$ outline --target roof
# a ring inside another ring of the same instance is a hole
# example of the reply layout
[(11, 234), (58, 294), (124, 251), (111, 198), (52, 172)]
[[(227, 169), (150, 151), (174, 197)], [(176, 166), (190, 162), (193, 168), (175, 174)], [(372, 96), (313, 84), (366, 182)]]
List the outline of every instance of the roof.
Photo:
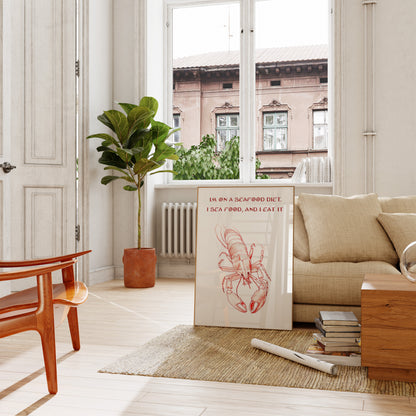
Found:
[[(272, 48), (257, 49), (255, 58), (256, 64), (260, 64), (275, 63), (324, 60), (328, 59), (328, 45), (308, 45), (304, 46)], [(173, 64), (174, 69), (189, 68), (212, 67), (220, 67), (237, 66), (239, 63), (240, 55), (239, 51), (212, 52), (191, 56), (178, 58), (174, 59)]]

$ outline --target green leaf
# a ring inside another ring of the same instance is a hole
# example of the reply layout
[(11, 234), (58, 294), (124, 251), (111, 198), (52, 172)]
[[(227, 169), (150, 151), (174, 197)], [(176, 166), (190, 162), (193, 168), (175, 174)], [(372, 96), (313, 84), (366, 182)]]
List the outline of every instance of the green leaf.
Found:
[(150, 124), (155, 113), (151, 110), (147, 108), (142, 106), (138, 106), (131, 110), (128, 115), (128, 123), (129, 127), (128, 134), (128, 138), (129, 138), (138, 131), (146, 129)]
[(102, 146), (97, 147), (96, 149), (98, 152), (107, 151), (115, 153), (116, 152), (112, 149), (106, 146), (100, 145)]
[(174, 154), (165, 158), (167, 159), (177, 161), (175, 160), (179, 160), (179, 156), (176, 154)]
[[(167, 134), (167, 138), (171, 136), (174, 133), (182, 129), (179, 127), (175, 129), (172, 129), (170, 130), (168, 136)], [(175, 143), (176, 146), (181, 145), (181, 143)]]
[(142, 154), (143, 150), (143, 148), (141, 147), (136, 147), (138, 148), (133, 148), (129, 149), (132, 153), (133, 156), (140, 156)]
[(109, 141), (114, 142), (115, 140), (111, 135), (104, 133), (97, 133), (99, 134), (94, 134), (87, 136), (87, 139), (94, 138), (98, 138), (102, 139), (106, 141)]
[(114, 170), (119, 172), (123, 174), (124, 175), (129, 175), (129, 174), (128, 170), (113, 166), (107, 166), (103, 168), (105, 169), (103, 170)]
[(170, 129), (170, 127), (164, 123), (157, 121), (153, 120), (151, 129), (152, 139), (155, 144), (163, 143), (168, 136)]
[(129, 127), (126, 115), (125, 115), (119, 111), (115, 110), (111, 110), (103, 112), (107, 118), (111, 123), (119, 141), (122, 143), (127, 139)]
[(104, 151), (102, 155), (99, 159), (98, 162), (104, 165), (113, 166), (123, 169), (126, 169), (127, 165), (118, 155), (112, 152), (110, 152)]
[(124, 176), (121, 178), (131, 183), (135, 183), (135, 180), (129, 176)]
[(142, 144), (146, 139), (149, 134), (149, 130), (147, 129), (137, 129), (129, 138), (125, 144), (124, 145), (125, 148), (133, 149), (134, 148), (140, 148), (143, 150)]
[(115, 180), (120, 179), (120, 177), (118, 176), (108, 175), (110, 176), (104, 176), (101, 180), (101, 184), (106, 185), (111, 182)]
[(128, 103), (118, 103), (118, 104), (125, 112), (128, 115), (133, 108), (137, 107), (137, 105)]
[(156, 114), (158, 109), (158, 102), (155, 98), (147, 96), (141, 99), (139, 105), (142, 106), (146, 107), (152, 111)]
[(97, 117), (98, 120), (106, 126), (110, 128), (111, 130), (115, 132), (114, 126), (105, 114), (105, 112)]
[(137, 186), (125, 185), (123, 188), (124, 190), (129, 191), (136, 191), (138, 190)]
[(147, 158), (149, 155), (152, 149), (153, 145), (151, 141), (152, 140), (145, 140), (142, 145), (143, 147), (143, 149), (141, 155), (142, 158)]
[(137, 160), (135, 164), (133, 169), (134, 169), (135, 174), (139, 174), (139, 172), (141, 176), (145, 176), (147, 173), (160, 167), (163, 166), (163, 162), (161, 163), (150, 159), (150, 160), (146, 158), (142, 158), (142, 159)]
[(154, 153), (152, 159), (156, 161), (161, 161), (167, 159), (171, 159), (176, 160), (175, 158), (176, 154), (176, 150), (175, 148), (170, 146), (165, 143), (162, 143), (157, 145)]
[(118, 156), (124, 161), (127, 163), (129, 163), (133, 155), (131, 151), (128, 149), (126, 149), (118, 148), (117, 151)]
[(120, 146), (114, 139), (112, 141), (108, 140), (104, 140), (101, 144), (103, 145), (101, 146), (109, 146), (113, 144), (117, 147), (121, 147)]
[(172, 170), (157, 170), (159, 171), (149, 173), (149, 175), (153, 175), (159, 173), (164, 173), (162, 172), (176, 174), (176, 172)]

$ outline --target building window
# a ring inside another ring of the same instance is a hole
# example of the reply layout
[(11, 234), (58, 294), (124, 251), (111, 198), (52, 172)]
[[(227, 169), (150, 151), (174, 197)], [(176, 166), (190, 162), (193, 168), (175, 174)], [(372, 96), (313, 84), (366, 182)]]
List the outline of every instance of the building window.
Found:
[(313, 149), (317, 150), (324, 149), (326, 150), (328, 147), (328, 110), (313, 110)]
[(227, 142), (233, 137), (239, 135), (239, 114), (216, 114), (216, 128), (217, 146), (217, 150), (220, 151), (224, 150), (226, 142)]
[[(173, 129), (176, 129), (180, 127), (180, 114), (174, 114), (173, 117)], [(180, 129), (179, 131), (174, 132), (172, 137), (174, 143), (179, 143), (180, 141)]]
[(287, 150), (288, 119), (288, 115), (287, 111), (280, 111), (278, 112), (267, 112), (263, 113), (263, 150)]

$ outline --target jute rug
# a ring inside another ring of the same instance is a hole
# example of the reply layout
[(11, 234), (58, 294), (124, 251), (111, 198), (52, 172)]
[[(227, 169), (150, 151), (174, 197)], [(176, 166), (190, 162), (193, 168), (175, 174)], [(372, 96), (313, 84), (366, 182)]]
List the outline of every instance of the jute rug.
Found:
[(367, 376), (367, 369), (362, 367), (339, 366), (337, 375), (333, 376), (251, 347), (250, 342), (253, 337), (303, 353), (312, 341), (312, 328), (296, 328), (291, 331), (282, 331), (212, 327), (178, 326), (145, 344), (135, 352), (124, 357), (99, 371), (110, 373), (186, 379), (288, 387), (342, 391), (416, 396), (416, 383), (370, 380)]

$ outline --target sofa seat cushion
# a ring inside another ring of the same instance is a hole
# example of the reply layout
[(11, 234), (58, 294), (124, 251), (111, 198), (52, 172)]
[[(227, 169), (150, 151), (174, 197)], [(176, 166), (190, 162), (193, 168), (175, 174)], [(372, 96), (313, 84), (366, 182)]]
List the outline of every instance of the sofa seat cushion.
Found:
[(339, 196), (331, 195), (301, 194), (299, 198), (299, 204), (303, 217), (308, 237), (310, 258), (312, 263), (343, 262), (383, 261), (395, 265), (398, 261), (398, 257), (390, 240), (377, 218), (382, 211), (376, 194), (360, 195), (348, 198)]
[(378, 220), (385, 230), (392, 242), (396, 250), (398, 256), (401, 257), (402, 253), (409, 243), (416, 241), (416, 214), (396, 213), (383, 213), (379, 215)]
[(355, 305), (360, 306), (361, 302), (361, 287), (365, 273), (397, 274), (399, 279), (402, 278), (400, 273), (397, 268), (385, 262), (377, 261), (372, 261), (356, 263), (348, 262), (335, 262), (314, 264), (310, 262), (304, 262), (294, 257), (293, 284), (293, 303), (316, 304), (341, 305)]

